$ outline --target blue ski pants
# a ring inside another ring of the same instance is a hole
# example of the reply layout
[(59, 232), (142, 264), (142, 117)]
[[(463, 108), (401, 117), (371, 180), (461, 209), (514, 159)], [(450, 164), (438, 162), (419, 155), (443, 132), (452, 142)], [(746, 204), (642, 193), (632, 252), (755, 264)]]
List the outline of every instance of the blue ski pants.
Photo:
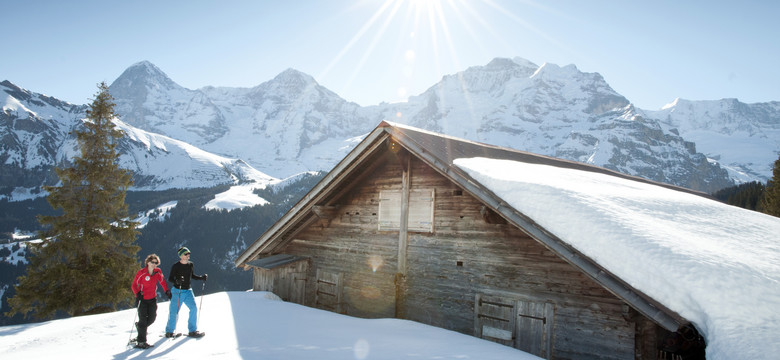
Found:
[(185, 289), (171, 288), (172, 297), (169, 306), (169, 316), (165, 331), (168, 333), (173, 333), (177, 324), (178, 311), (182, 306), (186, 306), (189, 310), (188, 325), (188, 331), (193, 332), (197, 330), (197, 310), (193, 292), (192, 289)]

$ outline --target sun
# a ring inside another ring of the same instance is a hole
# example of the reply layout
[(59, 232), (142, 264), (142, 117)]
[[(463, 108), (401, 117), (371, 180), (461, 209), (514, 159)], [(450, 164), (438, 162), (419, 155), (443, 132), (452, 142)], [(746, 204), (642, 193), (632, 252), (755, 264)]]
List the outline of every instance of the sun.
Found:
[(443, 1), (441, 0), (407, 0), (411, 6), (430, 6), (439, 5)]
[[(396, 50), (392, 55), (394, 63), (392, 67), (398, 72), (395, 93), (398, 101), (404, 101), (409, 94), (410, 83), (414, 78), (416, 69), (421, 61), (434, 64), (438, 67), (442, 54), (447, 53), (457, 62), (455, 52), (445, 50), (452, 47), (449, 26), (443, 11), (444, 7), (454, 8), (466, 0), (387, 0), (377, 3), (378, 7), (326, 67), (323, 73), (327, 73), (353, 50), (362, 51), (357, 62), (352, 68), (352, 74), (343, 81), (347, 86), (360, 75), (363, 68), (371, 59), (387, 54), (388, 42)], [(426, 51), (426, 56), (420, 59), (420, 51)]]
[[(362, 83), (364, 87), (375, 86), (366, 82), (367, 78), (374, 79), (374, 83), (383, 83), (383, 88), (376, 90), (391, 98), (390, 102), (403, 102), (437, 80), (433, 74), (445, 74), (456, 69), (463, 69), (462, 59), (469, 61), (486, 52), (484, 47), (499, 44), (509, 49), (505, 34), (494, 29), (493, 18), (510, 19), (518, 23), (521, 28), (528, 28), (528, 24), (523, 23), (523, 19), (501, 6), (502, 0), (361, 0), (354, 6), (366, 10), (355, 24), (349, 39), (319, 74), (318, 78), (326, 77), (334, 68), (340, 69), (339, 86), (349, 88), (354, 83)], [(534, 3), (534, 0), (522, 0), (523, 3)], [(461, 88), (467, 89), (461, 78)]]

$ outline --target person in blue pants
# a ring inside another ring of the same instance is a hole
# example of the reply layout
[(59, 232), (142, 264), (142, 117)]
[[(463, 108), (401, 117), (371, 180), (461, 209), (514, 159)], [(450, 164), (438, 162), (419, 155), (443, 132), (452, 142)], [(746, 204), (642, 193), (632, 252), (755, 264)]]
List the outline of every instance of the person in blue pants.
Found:
[(169, 316), (165, 331), (165, 337), (173, 337), (177, 321), (179, 310), (183, 304), (189, 309), (188, 326), (188, 336), (193, 337), (201, 337), (206, 334), (197, 330), (197, 310), (193, 292), (190, 283), (191, 279), (207, 281), (208, 274), (198, 275), (194, 274), (194, 264), (189, 260), (191, 255), (190, 250), (186, 247), (181, 247), (178, 251), (180, 261), (174, 263), (169, 274), (168, 280), (173, 284), (171, 291), (172, 295), (169, 307)]

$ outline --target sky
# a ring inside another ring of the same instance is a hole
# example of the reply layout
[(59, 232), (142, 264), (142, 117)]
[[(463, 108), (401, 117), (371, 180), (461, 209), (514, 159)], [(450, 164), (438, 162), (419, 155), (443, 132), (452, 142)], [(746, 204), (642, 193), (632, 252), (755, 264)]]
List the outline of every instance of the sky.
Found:
[(4, 56), (0, 57), (0, 80), (8, 80), (21, 87), (77, 104), (88, 104), (95, 95), (99, 81), (112, 82), (128, 67), (145, 59), (155, 64), (177, 83), (192, 90), (206, 86), (255, 87), (290, 67), (313, 76), (319, 83), (346, 99), (364, 106), (402, 101), (431, 87), (444, 76), (485, 64), (497, 57), (521, 57), (538, 64), (576, 65), (583, 72), (599, 72), (614, 89), (642, 109), (656, 110), (678, 98), (693, 100), (736, 98), (747, 103), (780, 101), (780, 48), (776, 40), (780, 27), (775, 18), (780, 11), (780, 1), (700, 1), (458, 0), (413, 0), (181, 1), (3, 1)]

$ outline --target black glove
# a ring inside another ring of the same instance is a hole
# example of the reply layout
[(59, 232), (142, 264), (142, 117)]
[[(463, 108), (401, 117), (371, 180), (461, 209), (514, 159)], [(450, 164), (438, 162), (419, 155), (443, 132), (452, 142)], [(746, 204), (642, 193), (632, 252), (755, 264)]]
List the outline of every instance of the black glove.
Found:
[(204, 274), (202, 277), (203, 280), (206, 281), (208, 277), (208, 274)]
[(170, 290), (167, 290), (165, 293), (165, 294), (168, 298), (169, 300), (172, 299), (172, 294)]
[(143, 300), (143, 295), (142, 291), (139, 291), (136, 295), (136, 299), (140, 301), (141, 300)]

